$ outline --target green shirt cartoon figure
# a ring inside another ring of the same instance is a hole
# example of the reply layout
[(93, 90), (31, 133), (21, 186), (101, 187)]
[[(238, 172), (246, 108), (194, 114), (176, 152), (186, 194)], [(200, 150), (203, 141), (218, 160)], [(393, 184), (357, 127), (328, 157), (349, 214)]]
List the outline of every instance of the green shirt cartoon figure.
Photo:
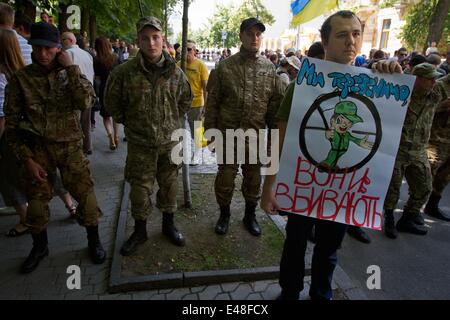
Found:
[(325, 136), (331, 142), (331, 149), (328, 154), (326, 159), (319, 164), (320, 169), (338, 169), (337, 165), (338, 161), (348, 150), (350, 142), (351, 141), (363, 148), (371, 150), (374, 144), (367, 141), (368, 136), (367, 135), (362, 139), (354, 137), (348, 130), (355, 124), (363, 121), (363, 119), (357, 115), (357, 107), (352, 101), (342, 101), (337, 103), (334, 110), (334, 114), (330, 119), (331, 128), (325, 132)]

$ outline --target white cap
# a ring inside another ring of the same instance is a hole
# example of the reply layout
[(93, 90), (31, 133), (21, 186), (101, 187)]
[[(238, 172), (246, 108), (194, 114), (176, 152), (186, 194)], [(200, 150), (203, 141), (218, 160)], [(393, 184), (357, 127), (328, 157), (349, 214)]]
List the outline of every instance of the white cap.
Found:
[(286, 58), (286, 61), (293, 67), (298, 70), (300, 69), (301, 63), (299, 59), (295, 56), (291, 56), (291, 57)]

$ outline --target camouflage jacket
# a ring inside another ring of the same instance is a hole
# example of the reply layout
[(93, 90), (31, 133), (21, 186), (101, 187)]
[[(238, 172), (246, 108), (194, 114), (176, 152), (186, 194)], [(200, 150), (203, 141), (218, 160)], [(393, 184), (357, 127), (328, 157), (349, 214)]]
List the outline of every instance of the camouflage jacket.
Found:
[(6, 89), (5, 111), (6, 119), (6, 138), (18, 159), (25, 160), (34, 155), (29, 147), (28, 139), (32, 137), (40, 137), (53, 142), (66, 142), (77, 141), (83, 138), (80, 123), (80, 112), (92, 106), (95, 96), (94, 90), (91, 84), (81, 72), (78, 66), (74, 65), (67, 67), (57, 67), (49, 72), (38, 64), (34, 63), (13, 74)]
[[(430, 143), (435, 145), (440, 144), (446, 144), (450, 145), (450, 107), (449, 109), (450, 102), (442, 103), (436, 108), (434, 119), (431, 130)], [(450, 99), (450, 92), (448, 96), (448, 99)], [(447, 77), (447, 82), (450, 81)]]
[(426, 95), (420, 95), (413, 92), (406, 116), (402, 132), (400, 146), (400, 150), (415, 152), (413, 151), (423, 152), (425, 151), (429, 140), (432, 124), (436, 109), (441, 102), (449, 97), (450, 97), (450, 75), (448, 75), (438, 80), (430, 93)]
[(125, 128), (125, 133), (129, 142), (139, 145), (151, 147), (163, 146), (172, 143), (171, 136), (173, 131), (183, 127), (184, 115), (191, 107), (192, 95), (189, 83), (185, 75), (175, 62), (167, 53), (163, 51), (163, 61), (156, 65), (150, 65), (139, 51), (136, 58), (116, 67), (109, 77), (106, 86), (104, 97), (105, 108), (112, 116), (116, 122), (124, 124)]
[(267, 59), (249, 52), (242, 47), (240, 52), (221, 62), (219, 64), (208, 84), (208, 98), (205, 107), (205, 120), (204, 124), (205, 130), (215, 128), (221, 130), (241, 128), (245, 130), (252, 128), (256, 130), (264, 129), (267, 125), (270, 129), (274, 127), (276, 113), (283, 97), (282, 87), (274, 65)]

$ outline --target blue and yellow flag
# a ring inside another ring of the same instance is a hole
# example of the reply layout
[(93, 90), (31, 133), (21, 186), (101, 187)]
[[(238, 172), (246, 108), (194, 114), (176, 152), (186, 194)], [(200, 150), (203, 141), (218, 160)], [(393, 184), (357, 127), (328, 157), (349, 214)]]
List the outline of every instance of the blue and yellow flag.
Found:
[(323, 14), (332, 10), (338, 6), (338, 0), (294, 0), (291, 4), (291, 8), (293, 15), (293, 19), (291, 25), (294, 27), (300, 24), (305, 23)]

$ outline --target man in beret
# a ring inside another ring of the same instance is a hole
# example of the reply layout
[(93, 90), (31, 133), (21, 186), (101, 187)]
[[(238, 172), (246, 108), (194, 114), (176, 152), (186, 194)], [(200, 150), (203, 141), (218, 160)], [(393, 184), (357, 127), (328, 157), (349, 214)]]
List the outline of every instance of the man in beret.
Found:
[(26, 193), (29, 203), (27, 211), (27, 222), (31, 227), (33, 247), (21, 269), (21, 273), (29, 273), (37, 267), (42, 258), (48, 255), (48, 242), (46, 229), (49, 222), (49, 202), (53, 196), (54, 177), (56, 169), (60, 170), (64, 187), (72, 194), (79, 204), (77, 208), (77, 214), (80, 225), (86, 226), (90, 259), (97, 264), (105, 262), (106, 254), (100, 242), (98, 231), (98, 219), (102, 214), (98, 207), (89, 167), (89, 163), (82, 150), (82, 133), (79, 121), (81, 111), (92, 105), (95, 94), (92, 85), (80, 71), (79, 67), (74, 65), (69, 53), (61, 51), (60, 36), (56, 27), (44, 22), (32, 25), (29, 43), (33, 48), (33, 63), (13, 75), (7, 87), (5, 106), (6, 122), (6, 138), (17, 158), (23, 165), (27, 174), (26, 183)]

